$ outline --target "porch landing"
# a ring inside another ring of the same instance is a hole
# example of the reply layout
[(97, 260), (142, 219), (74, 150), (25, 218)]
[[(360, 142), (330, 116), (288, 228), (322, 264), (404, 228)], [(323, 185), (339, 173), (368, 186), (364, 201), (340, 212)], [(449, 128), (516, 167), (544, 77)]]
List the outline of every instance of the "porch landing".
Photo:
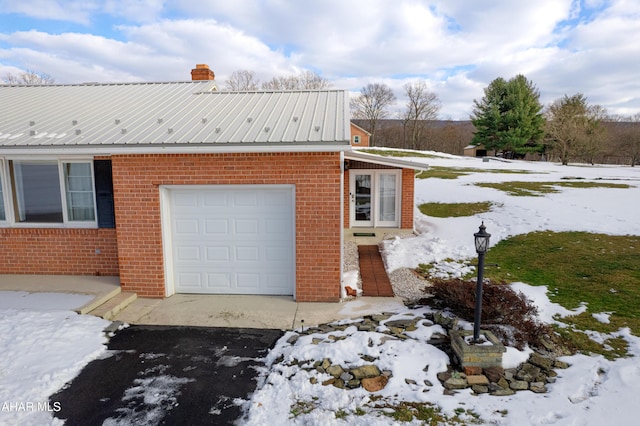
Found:
[(121, 291), (120, 286), (119, 277), (103, 276), (36, 275), (18, 275), (0, 274), (0, 291), (23, 291), (31, 293), (37, 292), (56, 293), (70, 293), (91, 295), (93, 299), (83, 306), (75, 310), (79, 313), (85, 314), (95, 309), (106, 302), (117, 296)]
[(415, 234), (414, 229), (394, 228), (357, 228), (344, 228), (343, 233), (345, 241), (352, 241), (359, 245), (369, 245), (378, 244), (385, 239), (391, 238), (396, 235), (405, 234)]
[(362, 283), (363, 296), (386, 297), (393, 297), (394, 295), (390, 281), (387, 274), (377, 245), (358, 245), (360, 272)]

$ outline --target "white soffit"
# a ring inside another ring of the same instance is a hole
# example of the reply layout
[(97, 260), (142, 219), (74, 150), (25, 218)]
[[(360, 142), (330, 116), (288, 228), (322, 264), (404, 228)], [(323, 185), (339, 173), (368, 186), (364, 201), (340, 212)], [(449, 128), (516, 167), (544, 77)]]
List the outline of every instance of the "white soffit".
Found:
[(349, 151), (344, 154), (345, 159), (348, 160), (360, 161), (365, 162), (393, 167), (407, 168), (417, 170), (428, 170), (429, 166), (427, 163), (416, 161), (400, 159), (396, 157), (389, 157), (355, 151)]

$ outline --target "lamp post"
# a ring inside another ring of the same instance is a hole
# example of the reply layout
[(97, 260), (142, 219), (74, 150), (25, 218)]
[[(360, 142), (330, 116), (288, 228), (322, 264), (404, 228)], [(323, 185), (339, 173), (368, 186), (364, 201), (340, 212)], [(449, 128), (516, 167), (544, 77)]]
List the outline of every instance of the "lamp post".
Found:
[(483, 221), (479, 228), (479, 232), (474, 233), (475, 245), (476, 251), (478, 255), (478, 267), (477, 280), (476, 299), (474, 321), (474, 332), (473, 339), (476, 344), (479, 340), (480, 324), (481, 320), (482, 298), (483, 273), (484, 265), (484, 257), (487, 251), (491, 234), (487, 233)]

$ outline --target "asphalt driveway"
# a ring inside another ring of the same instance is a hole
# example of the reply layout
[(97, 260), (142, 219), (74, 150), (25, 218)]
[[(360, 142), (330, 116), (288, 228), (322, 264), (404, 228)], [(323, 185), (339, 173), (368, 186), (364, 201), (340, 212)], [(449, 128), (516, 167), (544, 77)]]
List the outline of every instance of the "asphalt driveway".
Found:
[(50, 398), (51, 402), (59, 402), (61, 410), (54, 415), (65, 420), (65, 425), (222, 425), (233, 424), (242, 414), (241, 408), (234, 402), (235, 398), (246, 399), (256, 388), (257, 367), (263, 365), (260, 360), (284, 333), (279, 330), (164, 326), (132, 326), (117, 332), (110, 340), (105, 358), (90, 362), (69, 385)]

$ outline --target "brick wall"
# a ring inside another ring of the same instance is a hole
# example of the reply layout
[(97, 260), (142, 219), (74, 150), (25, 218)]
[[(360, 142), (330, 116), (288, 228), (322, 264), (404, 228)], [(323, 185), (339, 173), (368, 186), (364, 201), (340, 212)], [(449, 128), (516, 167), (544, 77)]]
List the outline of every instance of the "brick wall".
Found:
[(63, 275), (96, 275), (117, 276), (119, 272), (116, 237), (116, 231), (112, 229), (72, 229), (50, 228), (0, 228), (0, 274), (40, 274)]
[(160, 211), (159, 185), (255, 184), (294, 184), (296, 189), (296, 296), (298, 301), (338, 301), (340, 294), (340, 153), (257, 153), (244, 154), (117, 155), (112, 157), (115, 211), (117, 227), (120, 279), (123, 290), (134, 291), (143, 297), (165, 297)]
[(404, 229), (413, 229), (414, 221), (414, 214), (415, 204), (414, 197), (415, 173), (413, 169), (402, 169), (402, 183), (401, 214), (401, 227)]

